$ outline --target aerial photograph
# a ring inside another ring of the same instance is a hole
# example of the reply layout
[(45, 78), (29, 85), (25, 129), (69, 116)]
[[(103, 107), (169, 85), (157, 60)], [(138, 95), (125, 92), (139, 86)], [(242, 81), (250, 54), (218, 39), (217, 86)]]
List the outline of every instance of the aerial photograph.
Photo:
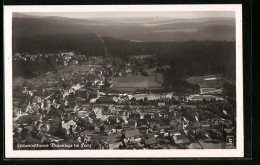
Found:
[(156, 150), (163, 149), (167, 150), (190, 149), (233, 149), (237, 148), (236, 139), (237, 126), (236, 87), (236, 17), (234, 11), (161, 11), (151, 12), (147, 11), (139, 12), (122, 11), (114, 12), (89, 12), (14, 12), (12, 16), (12, 108), (13, 150)]

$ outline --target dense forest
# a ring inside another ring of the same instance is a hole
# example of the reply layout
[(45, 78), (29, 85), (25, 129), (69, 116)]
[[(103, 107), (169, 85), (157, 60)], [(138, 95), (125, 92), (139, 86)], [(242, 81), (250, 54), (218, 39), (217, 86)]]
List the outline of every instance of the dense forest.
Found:
[(222, 73), (231, 78), (235, 78), (235, 72), (236, 68), (235, 63), (236, 59), (235, 52), (235, 42), (227, 41), (197, 41), (175, 42), (131, 42), (131, 41), (115, 39), (106, 37), (104, 40), (110, 52), (113, 56), (123, 57), (132, 55), (145, 54), (156, 54), (159, 65), (169, 65), (176, 69), (176, 74), (180, 76), (186, 76), (208, 74)]
[(29, 37), (13, 36), (13, 52), (19, 52), (23, 53), (26, 52), (32, 54), (38, 53), (42, 54), (47, 53), (53, 53), (61, 51), (79, 51), (84, 54), (86, 55), (93, 56), (97, 56), (104, 55), (104, 51), (103, 46), (96, 35), (91, 33), (88, 33), (84, 34), (63, 34), (47, 35), (31, 36)]
[[(114, 39), (115, 38), (104, 37), (104, 41), (107, 48), (111, 55), (116, 57), (123, 58), (134, 55), (155, 54), (159, 65), (169, 65), (173, 68), (175, 76), (181, 77), (197, 75), (221, 73), (231, 78), (235, 79), (235, 42), (229, 41), (197, 41), (175, 42), (134, 42), (126, 40)], [(31, 54), (36, 53), (53, 53), (61, 51), (77, 51), (88, 56), (104, 56), (104, 48), (98, 37), (94, 34), (60, 34), (58, 35), (49, 35), (29, 37), (17, 37), (13, 39), (13, 52), (26, 52)], [(51, 63), (46, 60), (49, 66)], [(49, 68), (53, 68), (50, 65)]]

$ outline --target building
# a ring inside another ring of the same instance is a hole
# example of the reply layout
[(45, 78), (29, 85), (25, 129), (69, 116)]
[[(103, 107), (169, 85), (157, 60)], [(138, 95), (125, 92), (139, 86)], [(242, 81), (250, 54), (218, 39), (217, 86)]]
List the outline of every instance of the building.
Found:
[(62, 56), (64, 60), (68, 61), (72, 59), (73, 56), (75, 56), (75, 53), (73, 52), (67, 52), (65, 53), (61, 53), (61, 57)]
[(164, 107), (166, 105), (165, 102), (159, 102), (158, 105), (160, 107)]
[(180, 134), (182, 135), (175, 135), (173, 136), (173, 140), (176, 146), (178, 146), (187, 145), (191, 143), (191, 142), (185, 134)]
[(127, 128), (136, 129), (137, 125), (137, 124), (136, 120), (129, 120), (127, 126), (129, 127)]
[(62, 124), (62, 128), (65, 128), (67, 132), (67, 134), (70, 134), (75, 131), (75, 130), (77, 126), (76, 122), (75, 122), (72, 120), (69, 121), (65, 123), (64, 121)]
[(155, 138), (148, 138), (150, 139), (145, 139), (145, 146), (148, 147), (152, 145), (157, 144), (157, 142)]
[(112, 104), (116, 103), (117, 100), (116, 97), (110, 96), (106, 96), (102, 97), (99, 97), (97, 101), (98, 103), (105, 104)]
[(205, 121), (201, 121), (200, 123), (201, 125), (201, 129), (205, 130), (209, 130), (211, 126), (210, 126), (209, 122)]
[(94, 108), (93, 111), (94, 114), (92, 115), (96, 117), (94, 118), (101, 119), (103, 118), (102, 110), (98, 108)]
[(90, 92), (89, 97), (92, 99), (98, 99), (96, 98), (100, 97), (100, 95), (99, 90), (94, 90)]
[(125, 133), (125, 138), (124, 140), (125, 144), (136, 143), (140, 143), (141, 141), (141, 134), (138, 129), (133, 129), (135, 130), (126, 130)]

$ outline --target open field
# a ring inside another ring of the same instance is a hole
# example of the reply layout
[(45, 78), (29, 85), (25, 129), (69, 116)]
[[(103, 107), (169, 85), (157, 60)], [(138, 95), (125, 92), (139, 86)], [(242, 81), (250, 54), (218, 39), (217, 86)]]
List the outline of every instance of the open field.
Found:
[(200, 89), (201, 93), (199, 94), (222, 94), (223, 92), (223, 90), (222, 89), (210, 88), (202, 88)]
[(200, 85), (201, 88), (222, 88), (223, 84), (223, 78), (221, 74), (216, 74), (218, 75), (211, 75), (201, 76), (197, 76), (191, 77), (186, 79), (189, 83), (196, 84)]
[(83, 72), (87, 72), (91, 71), (92, 67), (94, 70), (102, 67), (102, 65), (78, 65), (74, 66), (65, 67), (62, 69), (58, 71), (60, 72), (65, 72), (72, 71), (74, 73), (78, 71)]
[(146, 77), (140, 75), (127, 77), (113, 77), (113, 81), (114, 83), (112, 87), (113, 88), (160, 88), (162, 85), (163, 80), (163, 76), (161, 74), (157, 74), (157, 76), (155, 75), (150, 75)]

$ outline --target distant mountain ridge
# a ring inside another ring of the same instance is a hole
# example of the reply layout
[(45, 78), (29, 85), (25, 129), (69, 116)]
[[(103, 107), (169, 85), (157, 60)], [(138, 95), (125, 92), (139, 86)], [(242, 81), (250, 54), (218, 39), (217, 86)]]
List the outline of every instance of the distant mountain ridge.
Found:
[[(172, 18), (127, 18), (123, 19), (117, 18), (92, 18), (80, 19), (52, 16), (44, 17), (32, 16), (20, 13), (13, 13), (13, 36), (18, 37), (59, 34), (70, 33), (79, 34), (90, 33), (94, 33), (105, 36), (122, 39), (142, 41), (184, 41), (195, 40), (199, 41), (206, 40), (220, 40), (235, 41), (235, 18), (224, 18), (220, 17), (212, 18), (180, 19)], [(169, 33), (172, 30), (188, 29), (192, 27), (198, 30), (193, 32), (178, 31)], [(155, 33), (159, 30), (167, 30), (168, 32), (164, 33)]]

